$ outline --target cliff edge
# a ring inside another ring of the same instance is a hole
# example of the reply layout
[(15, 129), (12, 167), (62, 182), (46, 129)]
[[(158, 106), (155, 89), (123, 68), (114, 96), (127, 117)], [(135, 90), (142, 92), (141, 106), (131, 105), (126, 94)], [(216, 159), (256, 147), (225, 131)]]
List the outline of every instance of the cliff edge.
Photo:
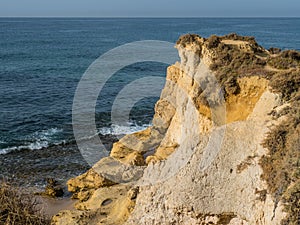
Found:
[(297, 224), (300, 220), (300, 171), (299, 167), (300, 145), (299, 139), (300, 125), (300, 53), (292, 50), (283, 51), (273, 48), (267, 50), (257, 44), (254, 38), (232, 34), (220, 37), (212, 36), (208, 39), (195, 35), (189, 34), (181, 37), (176, 44), (181, 60), (168, 68), (165, 86), (155, 107), (155, 113), (152, 126), (143, 131), (127, 135), (114, 144), (109, 157), (101, 159), (92, 169), (81, 175), (68, 181), (68, 187), (78, 201), (75, 205), (76, 211), (63, 211), (53, 217), (52, 224), (59, 224), (194, 224)]

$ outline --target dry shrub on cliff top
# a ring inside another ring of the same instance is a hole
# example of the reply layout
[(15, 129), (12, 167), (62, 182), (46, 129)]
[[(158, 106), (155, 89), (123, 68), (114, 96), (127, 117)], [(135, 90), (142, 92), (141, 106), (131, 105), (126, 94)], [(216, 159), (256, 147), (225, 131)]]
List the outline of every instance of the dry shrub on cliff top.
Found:
[(186, 35), (182, 35), (178, 40), (176, 43), (178, 45), (183, 45), (181, 46), (186, 47), (186, 45), (193, 43), (196, 44), (200, 44), (199, 42), (200, 36), (195, 34), (188, 34)]
[(218, 47), (218, 46), (221, 42), (221, 38), (215, 35), (210, 36), (207, 40), (207, 46), (209, 49)]
[(30, 195), (22, 192), (16, 188), (7, 184), (8, 183), (1, 182), (0, 185), (0, 224), (7, 225), (45, 225), (50, 224), (50, 219), (45, 216), (41, 214), (37, 207), (37, 204), (33, 197)]
[(300, 71), (298, 70), (291, 70), (293, 71), (284, 72), (280, 72), (276, 73), (271, 77), (270, 82), (270, 87), (271, 85), (273, 91), (279, 93), (281, 93), (284, 100), (288, 101), (293, 100), (291, 101), (296, 101), (296, 99), (292, 99), (294, 95), (298, 93), (298, 90), (300, 86)]
[(283, 51), (279, 54), (275, 56), (269, 56), (268, 60), (268, 64), (277, 69), (284, 69), (295, 68), (299, 66), (300, 66), (300, 53), (294, 50), (285, 50), (287, 51)]
[(242, 41), (246, 41), (250, 43), (251, 44), (252, 44), (256, 45), (257, 43), (254, 37), (252, 36), (242, 36), (235, 33), (232, 33), (225, 35), (220, 38), (224, 39), (235, 40)]
[[(237, 94), (239, 89), (238, 84), (235, 80), (239, 77), (250, 76), (266, 76), (270, 74), (263, 68), (266, 64), (266, 60), (262, 59), (257, 56), (253, 53), (259, 51), (260, 47), (255, 41), (255, 39), (251, 37), (242, 37), (235, 34), (231, 34), (223, 37), (212, 36), (205, 41), (207, 41), (206, 46), (215, 52), (216, 59), (215, 57), (213, 61), (209, 68), (214, 71), (215, 75), (219, 82), (224, 88), (224, 92), (226, 95)], [(242, 40), (243, 41), (251, 42), (253, 50), (253, 52), (246, 52), (239, 48), (239, 46), (233, 45), (228, 45), (221, 42), (222, 39)]]
[(225, 70), (227, 70), (229, 73), (238, 72), (242, 75), (246, 75), (247, 74), (242, 74), (243, 70), (243, 69), (248, 68), (263, 68), (263, 67), (266, 63), (266, 61), (257, 57), (256, 57), (254, 53), (246, 52), (241, 50), (236, 46), (230, 45), (226, 45), (222, 43), (221, 43), (213, 50), (215, 51), (218, 58), (215, 59), (213, 64), (211, 65), (211, 69), (215, 71), (217, 74)]

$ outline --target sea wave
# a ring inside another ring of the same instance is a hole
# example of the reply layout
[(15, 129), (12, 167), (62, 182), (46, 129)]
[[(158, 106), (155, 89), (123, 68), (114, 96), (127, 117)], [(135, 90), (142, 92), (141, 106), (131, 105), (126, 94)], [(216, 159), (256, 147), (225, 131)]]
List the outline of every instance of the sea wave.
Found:
[(152, 125), (150, 124), (148, 124), (138, 125), (134, 123), (129, 123), (128, 126), (114, 125), (116, 124), (114, 124), (109, 127), (103, 127), (99, 129), (99, 134), (106, 135), (124, 135), (134, 133), (145, 129)]
[(84, 135), (78, 140), (76, 141), (87, 141), (92, 139), (100, 135), (104, 135), (102, 136), (108, 135), (112, 135), (121, 136), (137, 132), (145, 129), (151, 126), (152, 126), (152, 124), (148, 124), (138, 125), (135, 123), (133, 123), (129, 122), (127, 126), (123, 125), (123, 126), (114, 124), (110, 126), (106, 126), (102, 127), (97, 130), (97, 133)]
[(63, 143), (66, 141), (60, 139), (60, 135), (63, 131), (63, 129), (55, 128), (49, 128), (51, 129), (34, 132), (34, 133), (25, 137), (24, 143), (21, 145), (8, 147), (6, 148), (0, 149), (0, 155), (7, 154), (13, 151), (17, 151), (26, 149), (33, 150), (39, 150), (43, 148), (48, 147), (51, 145), (58, 145)]
[[(27, 150), (40, 150), (40, 149), (55, 145), (65, 144), (68, 142), (62, 138), (61, 134), (63, 133), (63, 129), (55, 128), (51, 128), (47, 130), (38, 131), (26, 136), (20, 145), (12, 146), (5, 148), (0, 149), (0, 155), (7, 154), (14, 151)], [(147, 128), (153, 124), (145, 124), (139, 125), (133, 122), (129, 122), (127, 126), (116, 125), (114, 124), (108, 127), (102, 127), (98, 129), (98, 133), (84, 138), (81, 140), (88, 140), (98, 135), (124, 135), (129, 134), (143, 130)], [(1, 141), (1, 144), (5, 144), (5, 142)]]

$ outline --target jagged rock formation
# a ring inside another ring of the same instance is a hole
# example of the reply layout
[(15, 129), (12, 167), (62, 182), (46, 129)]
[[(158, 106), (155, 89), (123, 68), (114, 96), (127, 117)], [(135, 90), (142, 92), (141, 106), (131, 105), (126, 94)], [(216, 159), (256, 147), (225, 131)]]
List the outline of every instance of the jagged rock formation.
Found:
[[(299, 91), (300, 77), (299, 72), (300, 54), (295, 51), (266, 50), (257, 44), (253, 38), (232, 34), (221, 37), (213, 36), (207, 39), (194, 35), (183, 35), (176, 44), (181, 60), (168, 68), (166, 84), (156, 105), (153, 126), (143, 131), (128, 135), (113, 145), (110, 157), (103, 159), (86, 173), (69, 181), (68, 188), (79, 200), (76, 204), (76, 211), (64, 211), (53, 218), (53, 224), (213, 224), (299, 224), (299, 214), (299, 134), (300, 122)], [(292, 174), (287, 174), (286, 165)]]

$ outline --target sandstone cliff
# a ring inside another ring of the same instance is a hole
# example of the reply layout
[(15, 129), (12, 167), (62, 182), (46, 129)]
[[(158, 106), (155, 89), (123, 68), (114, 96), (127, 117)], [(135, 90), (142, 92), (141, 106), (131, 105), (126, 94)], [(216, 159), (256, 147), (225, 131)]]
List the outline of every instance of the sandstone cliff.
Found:
[(277, 49), (266, 50), (257, 44), (253, 38), (232, 34), (221, 37), (213, 36), (207, 39), (194, 35), (183, 35), (176, 44), (181, 60), (168, 68), (166, 84), (156, 105), (153, 126), (143, 131), (125, 136), (113, 146), (110, 156), (101, 160), (92, 169), (68, 182), (69, 191), (74, 193), (73, 197), (78, 199), (75, 211), (62, 211), (52, 219), (53, 224), (210, 224), (299, 224), (299, 192), (300, 188), (299, 173), (299, 146), (300, 119), (299, 92), (300, 76), (299, 72), (300, 54), (295, 51), (281, 51)]

